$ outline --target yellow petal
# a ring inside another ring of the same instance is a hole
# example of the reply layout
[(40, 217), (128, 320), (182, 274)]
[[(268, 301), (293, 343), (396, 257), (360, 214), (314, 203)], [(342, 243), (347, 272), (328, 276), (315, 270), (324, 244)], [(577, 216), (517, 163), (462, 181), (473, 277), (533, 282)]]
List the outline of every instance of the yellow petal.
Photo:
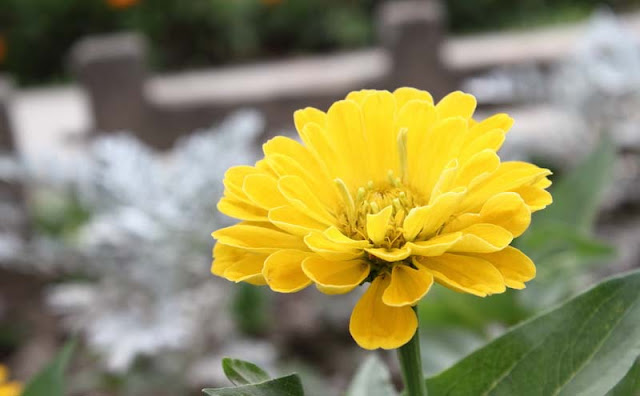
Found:
[[(429, 202), (430, 204), (434, 202), (441, 195), (452, 190), (459, 170), (459, 164), (458, 160), (454, 158), (447, 164), (440, 174), (431, 192)], [(464, 188), (459, 190), (462, 191), (466, 189)]]
[(271, 225), (263, 224), (258, 225), (245, 223), (235, 225), (217, 230), (212, 234), (215, 239), (226, 245), (258, 253), (271, 253), (281, 249), (289, 249), (306, 250), (306, 246), (300, 237), (286, 233), (274, 228)]
[(212, 274), (223, 277), (231, 281), (237, 282), (244, 281), (256, 285), (263, 285), (266, 283), (262, 274), (263, 264), (267, 257), (267, 254), (259, 254), (225, 245), (221, 243), (216, 243), (213, 252), (214, 259), (211, 268)]
[(282, 155), (290, 158), (292, 162), (298, 165), (297, 169), (303, 169), (305, 172), (293, 173), (286, 173), (302, 177), (307, 181), (314, 190), (318, 187), (317, 193), (330, 193), (327, 197), (327, 203), (333, 203), (335, 200), (335, 190), (332, 185), (329, 185), (331, 180), (328, 175), (327, 170), (316, 158), (309, 149), (293, 139), (281, 136), (278, 136), (271, 139), (263, 145), (263, 150), (265, 154), (265, 158), (269, 158), (273, 155)]
[(315, 220), (324, 224), (331, 225), (335, 222), (335, 218), (328, 210), (318, 198), (316, 194), (311, 190), (302, 178), (295, 176), (283, 176), (278, 182), (278, 189), (291, 205), (302, 211)]
[(267, 210), (284, 205), (288, 202), (286, 200), (282, 195), (278, 189), (278, 182), (276, 178), (265, 174), (252, 174), (244, 177), (243, 190), (247, 197), (253, 201), (257, 205)]
[(545, 178), (542, 178), (533, 184), (533, 186), (538, 188), (545, 189), (551, 186), (552, 182), (547, 177), (543, 177)]
[(283, 206), (277, 208), (271, 209), (268, 214), (269, 221), (281, 229), (294, 235), (305, 236), (312, 231), (323, 231), (327, 227), (324, 223), (319, 222), (308, 216), (303, 212), (291, 206)]
[(297, 130), (300, 134), (308, 124), (313, 123), (319, 126), (324, 127), (326, 124), (326, 114), (318, 109), (308, 107), (301, 110), (294, 111), (294, 123)]
[(362, 89), (364, 90), (354, 91), (348, 93), (345, 99), (348, 100), (356, 102), (357, 104), (361, 106), (368, 97), (382, 91), (378, 91), (370, 89)]
[(277, 173), (271, 168), (267, 161), (264, 158), (256, 162), (255, 167), (257, 169), (262, 173), (273, 177), (277, 177)]
[(368, 162), (371, 168), (372, 181), (376, 183), (385, 181), (387, 177), (387, 173), (390, 169), (395, 175), (399, 174), (398, 164), (397, 135), (398, 131), (393, 129), (396, 109), (395, 97), (390, 93), (386, 91), (378, 91), (367, 96), (362, 105), (362, 110), (364, 126), (366, 132), (367, 152), (369, 157)]
[(339, 173), (336, 177), (340, 177), (350, 186), (363, 186), (370, 178), (371, 174), (367, 156), (363, 147), (366, 147), (362, 113), (359, 106), (355, 102), (348, 100), (342, 100), (334, 103), (327, 112), (327, 133), (329, 140), (337, 155), (337, 164)]
[(462, 230), (476, 224), (486, 223), (496, 225), (508, 231), (515, 237), (520, 236), (528, 227), (531, 221), (531, 211), (520, 196), (516, 193), (512, 192), (504, 192), (496, 195), (490, 198), (483, 206), (480, 213), (465, 213), (455, 218), (446, 225), (443, 230), (445, 232), (453, 232)]
[(468, 212), (477, 212), (491, 196), (504, 192), (513, 191), (524, 186), (532, 185), (551, 173), (548, 169), (544, 169), (528, 163), (516, 161), (509, 161), (501, 163), (497, 170), (492, 174), (488, 178), (472, 188), (466, 195), (461, 204), (461, 211)]
[(483, 297), (487, 295), (504, 292), (506, 290), (503, 278), (500, 272), (489, 262), (478, 257), (452, 254), (447, 253), (436, 257), (424, 257), (419, 259), (419, 263), (429, 270), (433, 275), (436, 281), (454, 290), (468, 293)]
[(7, 367), (1, 364), (0, 365), (0, 385), (4, 383), (8, 380), (9, 374)]
[(496, 195), (488, 200), (482, 208), (480, 214), (481, 222), (494, 224), (510, 232), (515, 237), (520, 236), (528, 227), (531, 221), (531, 211), (520, 196), (517, 193), (507, 192)]
[(423, 140), (420, 150), (420, 154), (414, 165), (416, 169), (410, 169), (412, 183), (425, 197), (429, 197), (447, 164), (457, 157), (460, 146), (459, 141), (466, 132), (467, 128), (467, 122), (464, 118), (458, 117), (444, 119), (434, 125)]
[(514, 120), (508, 115), (503, 113), (499, 113), (489, 117), (486, 119), (472, 126), (469, 132), (468, 138), (470, 142), (488, 132), (496, 129), (500, 129), (506, 132), (512, 127)]
[(335, 261), (356, 259), (364, 254), (363, 250), (351, 247), (347, 244), (339, 243), (330, 240), (323, 234), (319, 232), (313, 232), (304, 237), (304, 241), (308, 248), (315, 252), (325, 259)]
[(303, 180), (305, 186), (314, 191), (315, 200), (321, 203), (325, 207), (335, 207), (339, 197), (334, 185), (328, 178), (299, 163), (289, 156), (281, 154), (275, 153), (270, 155), (266, 158), (268, 162), (278, 174), (279, 178), (279, 184), (283, 179), (294, 177), (298, 180)]
[(534, 212), (543, 209), (552, 203), (553, 199), (550, 193), (542, 188), (535, 186), (521, 186), (513, 191), (518, 194), (524, 201), (529, 207), (532, 212)]
[(261, 172), (254, 167), (246, 165), (240, 165), (229, 168), (225, 173), (223, 182), (226, 187), (233, 190), (241, 191), (244, 178), (245, 177), (250, 174), (260, 173)]
[(23, 388), (22, 384), (15, 381), (10, 381), (12, 382), (0, 383), (0, 396), (20, 396), (22, 393)]
[(415, 305), (429, 290), (433, 282), (433, 276), (424, 267), (420, 266), (416, 269), (412, 268), (407, 265), (400, 264), (394, 266), (392, 271), (390, 284), (386, 289), (382, 298), (385, 305), (398, 307)]
[(318, 287), (321, 292), (328, 294), (343, 294), (352, 290), (363, 282), (369, 274), (370, 268), (369, 264), (364, 260), (334, 261), (330, 261), (315, 255), (307, 258), (303, 261), (302, 268), (305, 273)]
[(225, 188), (225, 195), (241, 200), (247, 203), (252, 203), (244, 193), (243, 188), (244, 178), (249, 175), (262, 173), (262, 171), (254, 167), (248, 166), (236, 166), (228, 169), (225, 173), (223, 181)]
[(413, 336), (417, 328), (417, 318), (411, 306), (397, 307), (390, 307), (383, 303), (382, 296), (390, 282), (390, 275), (380, 275), (373, 282), (355, 306), (351, 316), (349, 329), (352, 336), (359, 346), (365, 349), (371, 350), (379, 348), (388, 349), (395, 349), (407, 343)]
[(536, 268), (532, 260), (519, 250), (513, 247), (509, 246), (503, 250), (498, 252), (486, 254), (480, 254), (476, 256), (492, 263), (501, 273), (507, 286), (516, 289), (522, 289), (526, 287), (524, 283), (534, 278), (536, 274)]
[(439, 118), (443, 119), (450, 117), (462, 117), (466, 119), (471, 118), (476, 108), (476, 100), (474, 96), (459, 91), (455, 91), (447, 95), (443, 98), (440, 101), (436, 106), (436, 108)]
[(369, 242), (365, 240), (355, 240), (350, 238), (343, 234), (340, 230), (333, 226), (326, 229), (323, 233), (326, 238), (333, 242), (345, 245), (347, 247), (359, 249), (363, 249), (372, 246)]
[(402, 87), (395, 90), (393, 94), (397, 103), (397, 108), (400, 109), (407, 103), (414, 100), (425, 101), (433, 105), (433, 98), (429, 92), (409, 87)]
[(406, 244), (400, 248), (393, 248), (389, 249), (385, 248), (369, 248), (365, 249), (366, 252), (378, 258), (388, 262), (395, 262), (400, 261), (405, 259), (411, 255), (411, 249)]
[(222, 213), (237, 219), (249, 221), (267, 221), (267, 213), (264, 209), (230, 197), (222, 197), (217, 205), (218, 210)]
[(302, 140), (308, 148), (314, 155), (318, 161), (322, 163), (332, 177), (335, 177), (339, 168), (335, 165), (338, 161), (338, 157), (333, 147), (332, 147), (326, 132), (326, 126), (322, 127), (314, 123), (310, 123), (305, 125), (304, 129), (299, 131), (299, 134)]
[(401, 107), (399, 103), (396, 108), (400, 108), (393, 131), (407, 130), (407, 163), (409, 175), (409, 180), (416, 181), (423, 172), (419, 167), (419, 162), (423, 157), (421, 150), (424, 143), (428, 138), (428, 133), (433, 126), (436, 119), (435, 107), (433, 106), (432, 102), (416, 100), (412, 100)]
[(455, 187), (462, 186), (469, 188), (480, 182), (485, 178), (489, 176), (496, 171), (500, 164), (500, 160), (497, 154), (491, 150), (483, 150), (474, 155), (464, 164), (456, 175), (456, 179), (454, 185)]
[(460, 161), (466, 161), (476, 154), (484, 150), (498, 151), (505, 139), (505, 131), (498, 129), (494, 130), (490, 131), (464, 145), (459, 155)]
[(454, 244), (448, 251), (453, 252), (488, 253), (497, 251), (505, 248), (513, 239), (513, 235), (501, 227), (491, 224), (482, 223), (473, 225), (462, 230), (462, 238)]
[(367, 237), (375, 244), (379, 245), (383, 243), (386, 235), (388, 225), (392, 215), (393, 210), (393, 206), (388, 206), (383, 209), (377, 213), (373, 214), (367, 214), (366, 228), (367, 230)]
[(450, 233), (438, 236), (425, 241), (410, 242), (406, 245), (410, 248), (413, 255), (424, 256), (438, 256), (444, 253), (462, 238), (462, 233), (458, 232), (456, 233)]
[(270, 255), (264, 262), (263, 275), (270, 288), (276, 292), (289, 293), (298, 291), (311, 284), (311, 280), (306, 276), (302, 269), (302, 264), (303, 260), (309, 257), (309, 253), (292, 250), (281, 250)]
[(414, 208), (410, 210), (403, 224), (403, 233), (406, 241), (413, 241), (418, 234), (430, 236), (436, 232), (451, 216), (455, 211), (465, 192), (449, 192), (439, 196), (431, 205)]

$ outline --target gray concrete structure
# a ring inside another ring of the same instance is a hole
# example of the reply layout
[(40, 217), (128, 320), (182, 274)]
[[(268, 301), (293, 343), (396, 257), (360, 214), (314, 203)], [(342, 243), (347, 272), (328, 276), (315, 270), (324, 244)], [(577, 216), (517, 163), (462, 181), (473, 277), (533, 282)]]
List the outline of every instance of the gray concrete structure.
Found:
[(102, 132), (121, 130), (133, 130), (146, 142), (157, 148), (169, 148), (179, 136), (199, 127), (206, 127), (235, 108), (250, 106), (263, 111), (267, 118), (267, 130), (279, 130), (292, 127), (292, 111), (304, 106), (314, 106), (325, 108), (351, 90), (366, 88), (392, 88), (407, 85), (431, 90), (438, 96), (454, 88), (453, 81), (440, 61), (439, 54), (443, 36), (442, 11), (437, 0), (418, 0), (388, 1), (380, 10), (379, 19), (381, 47), (372, 49), (324, 56), (305, 57), (226, 68), (181, 73), (176, 75), (148, 78), (146, 71), (146, 49), (143, 39), (133, 33), (102, 37), (88, 37), (79, 42), (72, 52), (72, 64), (75, 75), (88, 92), (94, 117), (94, 130)]
[(5, 244), (19, 243), (20, 239), (26, 238), (28, 229), (28, 221), (24, 206), (23, 186), (15, 179), (16, 164), (12, 160), (17, 159), (17, 152), (11, 126), (9, 107), (12, 95), (12, 84), (8, 77), (0, 75), (0, 198), (0, 236)]

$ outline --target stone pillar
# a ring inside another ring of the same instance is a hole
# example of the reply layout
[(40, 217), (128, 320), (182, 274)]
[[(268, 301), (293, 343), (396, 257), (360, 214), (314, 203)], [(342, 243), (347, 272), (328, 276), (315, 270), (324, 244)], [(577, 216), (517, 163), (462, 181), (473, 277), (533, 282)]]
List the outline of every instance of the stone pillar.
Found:
[(445, 37), (443, 5), (437, 0), (388, 0), (381, 6), (378, 17), (380, 40), (392, 57), (393, 67), (387, 83), (389, 89), (404, 86), (410, 86), (430, 91), (436, 99), (455, 89), (455, 81), (451, 74), (444, 66), (441, 55), (441, 48)]
[[(4, 241), (4, 243), (15, 244), (21, 243), (28, 235), (28, 223), (24, 203), (24, 191), (19, 180), (18, 157), (10, 117), (9, 108), (12, 92), (12, 85), (10, 79), (4, 75), (0, 75), (0, 219), (0, 236)], [(0, 252), (0, 260), (8, 252)]]
[(148, 109), (145, 98), (144, 89), (146, 74), (146, 46), (143, 38), (136, 34), (127, 33), (107, 36), (100, 36), (88, 37), (76, 44), (71, 53), (71, 63), (73, 72), (87, 91), (93, 111), (94, 123), (94, 129), (100, 132), (107, 132), (119, 130), (126, 130), (134, 132), (142, 132), (147, 125)]
[(13, 151), (15, 147), (9, 116), (9, 111), (8, 107), (12, 88), (9, 78), (3, 75), (0, 75), (0, 151)]

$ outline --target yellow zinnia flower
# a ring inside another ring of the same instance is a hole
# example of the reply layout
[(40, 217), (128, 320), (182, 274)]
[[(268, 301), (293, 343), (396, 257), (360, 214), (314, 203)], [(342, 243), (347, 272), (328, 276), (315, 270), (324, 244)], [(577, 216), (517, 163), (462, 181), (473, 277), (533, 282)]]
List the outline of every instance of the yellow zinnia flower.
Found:
[(218, 204), (219, 211), (244, 221), (212, 233), (217, 242), (213, 252), (212, 273), (236, 282), (244, 281), (257, 285), (268, 284), (272, 290), (286, 293), (298, 291), (314, 282), (319, 290), (328, 294), (346, 293), (367, 282), (372, 283), (354, 308), (350, 321), (350, 333), (360, 346), (367, 349), (400, 347), (411, 339), (417, 328), (417, 319), (413, 307), (428, 291), (434, 281), (454, 290), (481, 296), (504, 292), (507, 287), (520, 289), (535, 276), (535, 266), (527, 256), (509, 244), (529, 226), (532, 212), (542, 209), (553, 201), (548, 191), (550, 171), (525, 162), (501, 162), (497, 154), (513, 121), (508, 115), (498, 114), (479, 122), (472, 118), (476, 105), (474, 96), (460, 92), (450, 93), (435, 106), (430, 93), (410, 88), (400, 88), (394, 92), (366, 90), (350, 93), (346, 98), (333, 104), (327, 113), (310, 107), (294, 113), (295, 125), (303, 143), (284, 137), (275, 137), (263, 145), (265, 157), (253, 166), (238, 166), (228, 170), (224, 178), (225, 194)]
[(8, 381), (9, 373), (8, 369), (4, 366), (0, 364), (0, 396), (19, 396), (22, 391), (22, 385), (19, 383), (14, 381), (10, 382)]

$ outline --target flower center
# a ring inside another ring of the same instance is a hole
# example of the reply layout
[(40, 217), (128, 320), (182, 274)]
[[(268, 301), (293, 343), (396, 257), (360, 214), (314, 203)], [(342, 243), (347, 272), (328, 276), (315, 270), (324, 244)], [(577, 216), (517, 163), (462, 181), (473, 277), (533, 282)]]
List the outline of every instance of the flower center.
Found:
[[(423, 205), (423, 198), (408, 186), (402, 183), (400, 179), (394, 177), (390, 170), (387, 182), (377, 184), (371, 181), (365, 186), (358, 188), (354, 198), (348, 197), (348, 203), (342, 213), (338, 216), (342, 230), (349, 237), (356, 240), (369, 240), (379, 247), (383, 247), (389, 249), (402, 247), (405, 243), (402, 227), (405, 218), (411, 209)], [(367, 215), (378, 213), (387, 207), (391, 207), (392, 213), (388, 222), (384, 240), (380, 242), (373, 242), (367, 232)]]

